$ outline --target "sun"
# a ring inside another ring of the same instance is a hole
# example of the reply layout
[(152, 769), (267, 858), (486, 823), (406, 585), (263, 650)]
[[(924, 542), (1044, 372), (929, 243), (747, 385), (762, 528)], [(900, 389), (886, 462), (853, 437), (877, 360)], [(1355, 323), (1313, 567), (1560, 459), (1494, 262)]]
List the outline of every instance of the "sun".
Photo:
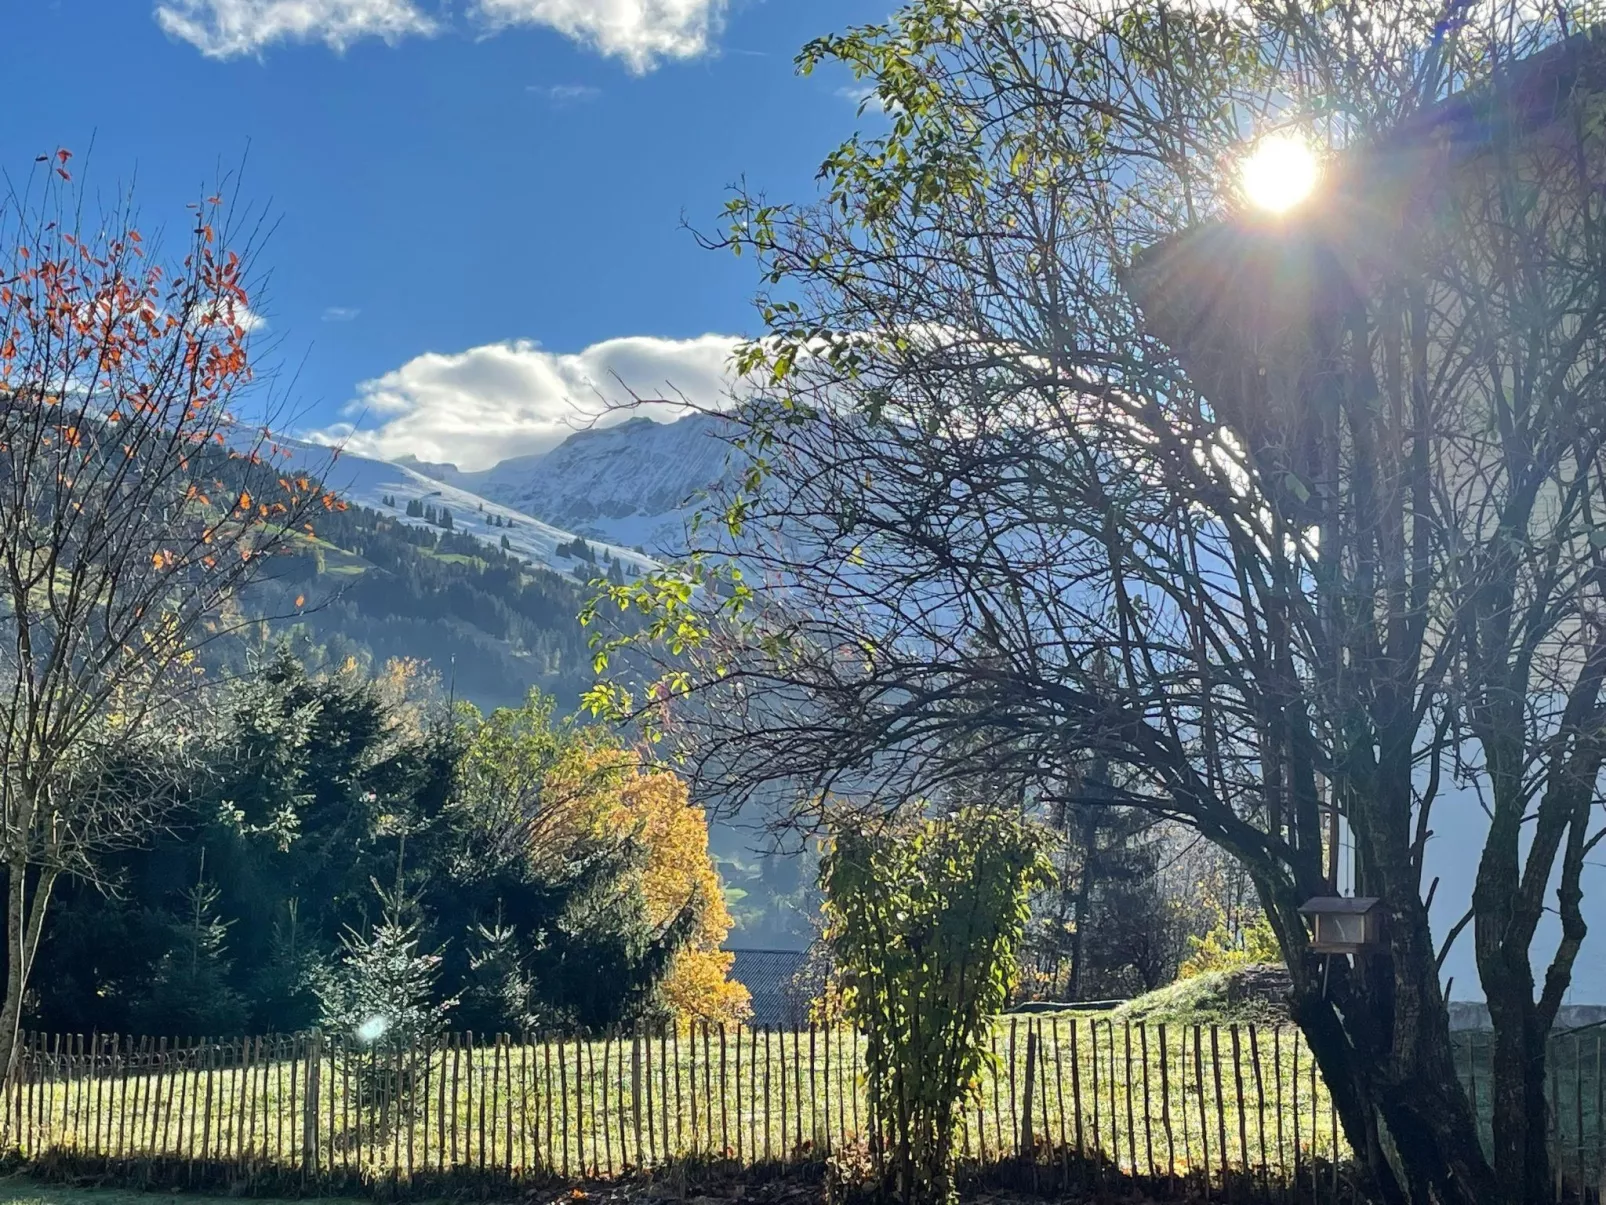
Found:
[(1263, 137), (1240, 165), (1240, 181), (1245, 195), (1256, 207), (1275, 213), (1285, 212), (1304, 200), (1315, 188), (1319, 173), (1318, 159), (1310, 146), (1303, 138), (1293, 134), (1279, 133)]

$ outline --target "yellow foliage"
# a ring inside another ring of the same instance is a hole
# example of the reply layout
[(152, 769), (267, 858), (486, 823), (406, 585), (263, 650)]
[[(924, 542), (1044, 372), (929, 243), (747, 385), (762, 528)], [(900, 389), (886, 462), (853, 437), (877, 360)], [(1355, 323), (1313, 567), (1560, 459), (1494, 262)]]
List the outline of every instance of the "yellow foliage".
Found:
[(640, 881), (650, 924), (667, 927), (690, 902), (698, 909), (699, 919), (693, 935), (676, 956), (664, 983), (665, 1000), (678, 1019), (739, 1022), (750, 1014), (750, 996), (745, 986), (730, 978), (734, 955), (720, 948), (733, 923), (724, 898), (718, 872), (708, 850), (708, 826), (705, 812), (691, 804), (686, 783), (678, 776), (665, 770), (641, 768), (630, 754), (620, 750), (592, 748), (580, 754), (555, 775), (568, 788), (585, 783), (590, 803), (586, 820), (594, 832), (638, 831), (648, 853)]
[(1264, 916), (1260, 914), (1253, 923), (1234, 935), (1223, 920), (1202, 937), (1189, 937), (1190, 953), (1178, 968), (1178, 979), (1186, 979), (1210, 972), (1233, 969), (1242, 966), (1282, 962), (1282, 954), (1272, 927)]

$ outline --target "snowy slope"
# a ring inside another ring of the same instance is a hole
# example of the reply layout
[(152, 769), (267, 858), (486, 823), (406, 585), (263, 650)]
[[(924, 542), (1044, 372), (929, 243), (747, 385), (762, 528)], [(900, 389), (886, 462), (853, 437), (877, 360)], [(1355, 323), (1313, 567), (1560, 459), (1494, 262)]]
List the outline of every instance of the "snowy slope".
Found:
[(617, 546), (644, 548), (659, 555), (676, 545), (699, 494), (718, 481), (725, 472), (728, 449), (718, 419), (695, 414), (670, 424), (639, 417), (613, 427), (576, 432), (551, 452), (508, 460), (482, 472), (462, 473), (441, 465), (430, 467), (463, 488), (564, 529)]
[[(450, 509), (457, 532), (475, 537), (489, 546), (498, 547), (505, 536), (512, 553), (537, 566), (568, 574), (577, 562), (557, 554), (558, 545), (572, 542), (576, 533), (542, 521), (515, 506), (495, 502), (461, 486), (434, 479), (408, 466), (352, 455), (315, 444), (277, 436), (275, 444), (289, 453), (284, 467), (321, 477), (327, 487), (348, 502), (392, 515), (399, 523), (416, 527), (433, 527), (424, 518), (405, 515), (406, 503), (415, 499), (430, 507)], [(626, 568), (646, 569), (654, 562), (628, 547), (599, 542), (587, 536), (600, 562), (605, 551)], [(493, 526), (488, 520), (499, 517), (505, 526)], [(385, 498), (394, 498), (394, 507), (386, 505)]]

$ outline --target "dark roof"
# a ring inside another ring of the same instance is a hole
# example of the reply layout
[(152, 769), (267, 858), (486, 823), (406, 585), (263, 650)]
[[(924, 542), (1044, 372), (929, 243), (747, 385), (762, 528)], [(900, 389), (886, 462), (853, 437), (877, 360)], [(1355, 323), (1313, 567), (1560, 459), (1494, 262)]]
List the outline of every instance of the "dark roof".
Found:
[(813, 995), (806, 984), (809, 953), (803, 950), (735, 949), (731, 977), (746, 986), (751, 996), (752, 1012), (751, 1023), (756, 1026), (795, 1027), (806, 1023), (809, 1003)]
[(806, 963), (808, 951), (800, 950), (753, 949), (736, 949), (731, 951), (735, 958), (733, 972), (751, 991), (759, 987), (777, 987), (789, 984)]
[(1365, 914), (1380, 904), (1380, 899), (1373, 897), (1330, 897), (1316, 897), (1306, 902), (1298, 911), (1303, 915), (1324, 914), (1328, 915), (1343, 914)]
[[(1266, 215), (1247, 209), (1186, 229), (1140, 252), (1122, 276), (1151, 330), (1175, 351), (1194, 380), (1230, 425), (1256, 440), (1269, 412), (1276, 412), (1299, 392), (1300, 378), (1328, 352), (1335, 324), (1396, 252), (1395, 241), (1406, 222), (1462, 203), (1456, 179), (1503, 135), (1540, 145), (1572, 95), (1606, 92), (1606, 37), (1594, 31), (1559, 42), (1496, 73), (1490, 83), (1453, 96), (1409, 116), (1376, 142), (1341, 153), (1328, 165), (1318, 193), (1285, 215)], [(1304, 474), (1298, 455), (1305, 440), (1302, 415), (1276, 413), (1280, 444), (1294, 451), (1292, 470)]]

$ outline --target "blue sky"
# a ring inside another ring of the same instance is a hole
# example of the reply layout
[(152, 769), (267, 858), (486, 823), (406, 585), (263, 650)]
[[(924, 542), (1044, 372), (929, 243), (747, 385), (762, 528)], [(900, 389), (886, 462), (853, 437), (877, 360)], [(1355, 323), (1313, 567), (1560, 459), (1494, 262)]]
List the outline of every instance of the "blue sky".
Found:
[(145, 225), (182, 222), (183, 208), (223, 170), (244, 164), (241, 195), (277, 220), (257, 265), (272, 271), (263, 300), (266, 354), (298, 376), (294, 393), (301, 428), (330, 430), (358, 418), (356, 449), (481, 465), (546, 446), (564, 434), (571, 404), (589, 404), (592, 382), (609, 391), (614, 370), (639, 389), (658, 393), (668, 381), (697, 394), (715, 391), (730, 338), (751, 332), (752, 264), (698, 250), (680, 220), (712, 229), (729, 184), (743, 176), (778, 199), (808, 198), (821, 156), (859, 122), (846, 77), (796, 78), (791, 58), (808, 37), (887, 15), (890, 0), (34, 0), (9, 6), (0, 66), (7, 81), (7, 120), (0, 124), (0, 166), (17, 178), (41, 151), (71, 147), (91, 189), (112, 190), (134, 178)]

